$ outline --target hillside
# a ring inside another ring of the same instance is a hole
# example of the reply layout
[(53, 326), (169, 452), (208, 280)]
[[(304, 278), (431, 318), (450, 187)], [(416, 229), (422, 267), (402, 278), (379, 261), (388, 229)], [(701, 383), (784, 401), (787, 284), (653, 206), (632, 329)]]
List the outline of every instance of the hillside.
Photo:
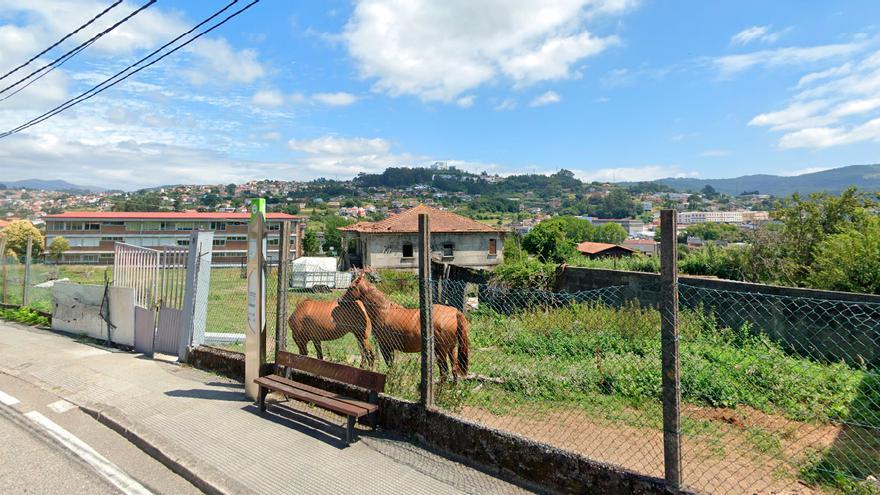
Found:
[(88, 186), (73, 184), (63, 180), (26, 179), (17, 181), (0, 181), (10, 189), (30, 189), (51, 191), (102, 192), (107, 190), (104, 188), (93, 186)]
[(750, 175), (725, 179), (669, 178), (654, 181), (682, 191), (699, 191), (707, 185), (712, 186), (718, 192), (735, 195), (747, 191), (757, 191), (761, 194), (769, 194), (775, 196), (787, 196), (795, 192), (806, 193), (824, 191), (837, 194), (851, 186), (856, 186), (860, 189), (868, 191), (880, 191), (880, 164), (871, 165), (854, 165), (795, 176), (781, 176), (764, 174)]

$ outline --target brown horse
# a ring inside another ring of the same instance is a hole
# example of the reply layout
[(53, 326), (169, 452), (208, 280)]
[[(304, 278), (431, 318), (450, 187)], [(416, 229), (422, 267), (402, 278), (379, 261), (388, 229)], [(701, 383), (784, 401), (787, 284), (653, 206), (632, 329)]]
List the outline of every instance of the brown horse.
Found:
[(298, 304), (288, 320), (293, 339), (297, 346), (300, 354), (308, 355), (307, 345), (310, 340), (315, 346), (317, 357), (323, 360), (323, 354), (321, 342), (339, 339), (349, 333), (354, 335), (360, 348), (362, 357), (361, 366), (373, 367), (375, 356), (369, 342), (371, 331), (371, 323), (363, 304), (358, 301), (354, 301), (342, 303), (336, 300), (328, 300), (324, 301), (309, 299), (305, 299)]
[[(392, 366), (395, 351), (411, 353), (421, 352), (421, 336), (418, 309), (408, 309), (392, 301), (361, 274), (356, 277), (340, 301), (345, 302), (358, 301), (363, 303), (373, 328), (375, 337), (386, 364)], [(467, 375), (468, 369), (469, 342), (468, 337), (468, 322), (464, 314), (451, 306), (435, 304), (431, 307), (434, 332), (434, 351), (442, 376), (446, 377), (449, 371), (448, 364), (452, 364), (453, 378)], [(457, 344), (457, 355), (453, 353)]]

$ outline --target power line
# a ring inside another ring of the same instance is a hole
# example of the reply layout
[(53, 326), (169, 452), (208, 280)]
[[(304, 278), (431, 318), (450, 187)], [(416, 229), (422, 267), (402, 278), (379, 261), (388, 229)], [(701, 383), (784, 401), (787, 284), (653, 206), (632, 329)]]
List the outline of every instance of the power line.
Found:
[(26, 66), (38, 58), (59, 45), (66, 40), (80, 32), (83, 29), (87, 27), (115, 7), (122, 3), (122, 0), (116, 0), (116, 2), (112, 4), (74, 31), (68, 34), (41, 52), (32, 57), (24, 63), (7, 72), (7, 73), (0, 77), (1, 81), (13, 73)]
[(117, 27), (144, 10), (153, 4), (158, 0), (151, 0), (122, 19), (103, 31), (57, 58), (48, 64), (32, 72), (23, 78), (1, 90), (0, 95), (14, 87), (42, 72), (44, 73), (38, 77), (42, 77), (49, 72), (44, 72), (47, 68), (51, 70), (63, 63), (83, 50), (108, 33), (112, 31)]
[(19, 132), (42, 122), (85, 100), (89, 99), (145, 69), (149, 67), (221, 26), (233, 18), (239, 15), (261, 0), (253, 0), (245, 6), (229, 15), (222, 20), (165, 53), (156, 59), (141, 67), (126, 74), (126, 72), (135, 67), (182, 38), (192, 33), (197, 29), (215, 18), (239, 1), (234, 0), (223, 8), (190, 29), (126, 68), (76, 97), (72, 98), (37, 117), (15, 128), (0, 134), (0, 139)]

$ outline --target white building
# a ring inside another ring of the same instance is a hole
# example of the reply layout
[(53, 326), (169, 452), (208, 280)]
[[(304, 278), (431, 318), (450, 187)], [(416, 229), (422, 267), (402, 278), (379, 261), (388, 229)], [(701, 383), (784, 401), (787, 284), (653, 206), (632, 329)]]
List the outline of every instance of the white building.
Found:
[(686, 211), (678, 214), (678, 223), (683, 224), (714, 223), (728, 223), (732, 224), (755, 223), (761, 222), (769, 220), (769, 214), (764, 211)]

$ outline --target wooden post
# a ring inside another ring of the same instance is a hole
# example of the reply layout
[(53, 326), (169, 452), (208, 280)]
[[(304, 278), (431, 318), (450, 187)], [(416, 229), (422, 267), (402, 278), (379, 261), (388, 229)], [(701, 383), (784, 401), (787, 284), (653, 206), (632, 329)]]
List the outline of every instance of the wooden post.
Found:
[(280, 222), (278, 252), (277, 290), (276, 305), (276, 320), (275, 357), (274, 361), (278, 363), (278, 352), (287, 350), (287, 298), (289, 282), (290, 238), (292, 223), (288, 221)]
[(247, 270), (246, 274), (248, 285), (247, 299), (248, 309), (247, 328), (245, 338), (245, 392), (247, 397), (257, 401), (259, 393), (259, 386), (253, 381), (260, 376), (266, 359), (266, 276), (265, 269), (266, 247), (266, 204), (264, 198), (251, 199), (251, 214), (248, 229), (248, 245)]
[(2, 283), (2, 293), (0, 293), (0, 302), (6, 304), (8, 300), (8, 286), (7, 282), (8, 272), (6, 260), (6, 245), (7, 241), (5, 235), (0, 238), (0, 269), (3, 269), (0, 273), (0, 283)]
[(680, 490), (682, 481), (681, 450), (679, 341), (678, 328), (679, 315), (678, 308), (679, 303), (677, 261), (677, 211), (672, 209), (661, 210), (661, 296), (660, 300), (661, 328), (662, 401), (663, 409), (664, 443), (664, 456), (665, 478), (668, 490), (675, 492)]
[(429, 218), (428, 214), (419, 214), (418, 218), (419, 234), (419, 296), (421, 343), (420, 403), (426, 408), (433, 407), (434, 335), (432, 317), (431, 276), (431, 247)]
[(22, 294), (22, 301), (21, 306), (26, 308), (29, 304), (30, 288), (30, 282), (31, 262), (33, 242), (33, 237), (28, 237), (26, 252), (23, 281)]

